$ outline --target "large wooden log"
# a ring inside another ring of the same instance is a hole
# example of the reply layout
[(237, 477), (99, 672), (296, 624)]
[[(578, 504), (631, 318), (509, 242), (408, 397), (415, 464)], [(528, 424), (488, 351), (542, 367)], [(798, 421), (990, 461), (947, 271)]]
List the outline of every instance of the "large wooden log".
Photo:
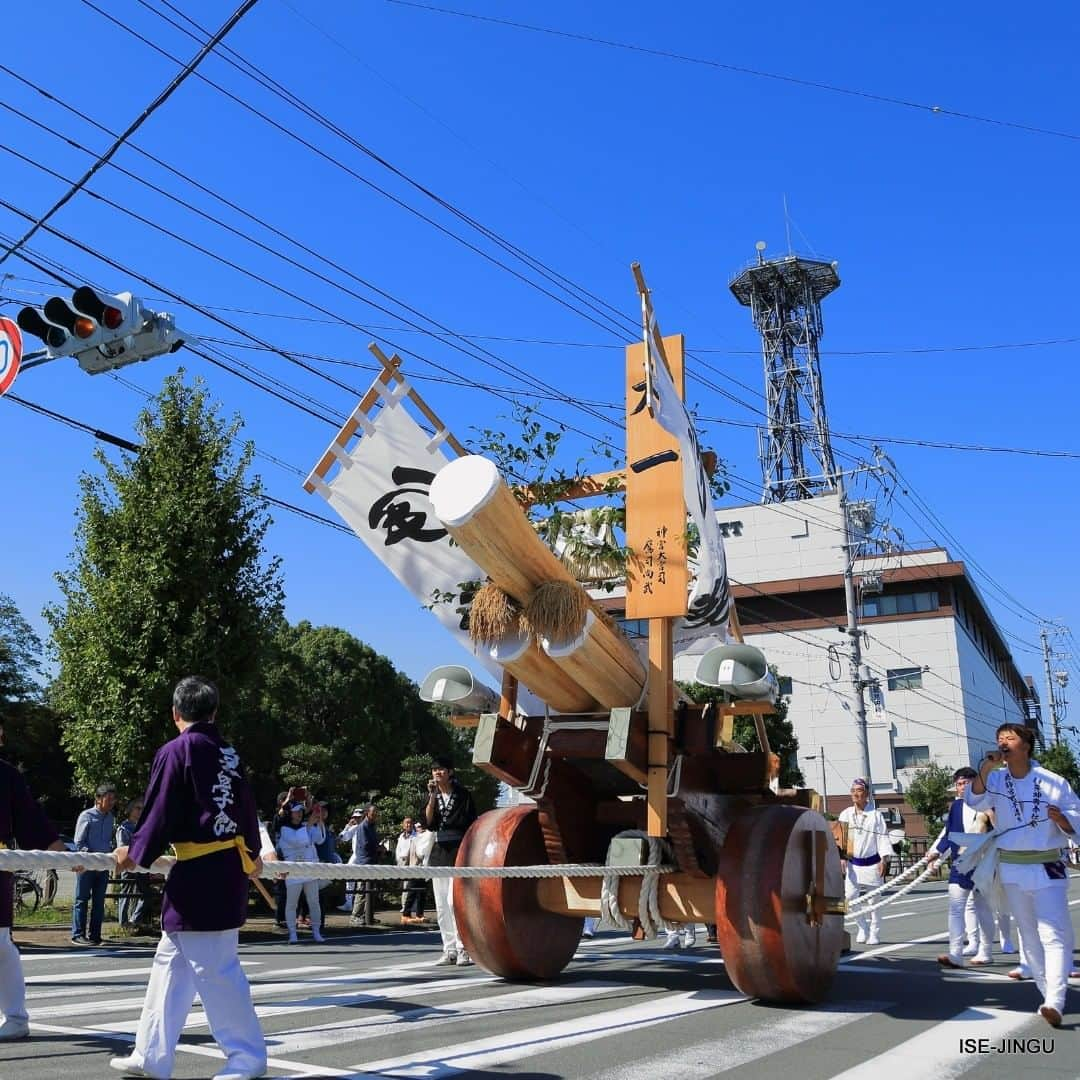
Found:
[(555, 710), (564, 713), (580, 713), (597, 711), (598, 705), (594, 697), (542, 651), (526, 636), (514, 634), (505, 638), (490, 650), (490, 656), (521, 683)]
[[(456, 459), (440, 470), (431, 487), (431, 501), (436, 514), (458, 544), (503, 591), (524, 607), (538, 586), (556, 581), (578, 589), (582, 588), (537, 535), (492, 461), (473, 455)], [(605, 709), (636, 705), (645, 685), (645, 668), (631, 644), (605, 620), (592, 615), (578, 637), (569, 641), (548, 641), (545, 650), (558, 667)], [(522, 681), (552, 705), (543, 689)]]

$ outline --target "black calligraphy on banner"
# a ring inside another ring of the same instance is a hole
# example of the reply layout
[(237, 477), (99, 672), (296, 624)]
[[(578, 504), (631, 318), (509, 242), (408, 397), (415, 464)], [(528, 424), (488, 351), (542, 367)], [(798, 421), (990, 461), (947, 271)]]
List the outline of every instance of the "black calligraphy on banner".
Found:
[(371, 505), (368, 516), (369, 528), (385, 530), (384, 546), (390, 546), (404, 540), (412, 540), (422, 543), (431, 543), (442, 539), (449, 534), (445, 528), (427, 528), (427, 510), (415, 509), (409, 496), (428, 498), (435, 474), (427, 470), (397, 465), (391, 472), (392, 481), (399, 486), (379, 498)]
[(691, 629), (703, 627), (720, 627), (726, 623), (730, 604), (730, 595), (727, 578), (715, 578), (710, 591), (694, 597), (690, 604), (685, 621), (686, 628)]

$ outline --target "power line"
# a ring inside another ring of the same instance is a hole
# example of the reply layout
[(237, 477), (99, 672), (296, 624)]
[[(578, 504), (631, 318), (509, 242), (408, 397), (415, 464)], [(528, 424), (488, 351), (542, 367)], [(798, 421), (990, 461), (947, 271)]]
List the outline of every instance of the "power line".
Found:
[(116, 138), (112, 144), (48, 211), (34, 222), (24, 235), (5, 251), (0, 257), (0, 265), (24, 244), (96, 174), (108, 162), (124, 143), (175, 91), (188, 77), (194, 73), (201, 62), (258, 1), (244, 0), (224, 24), (129, 126)]
[[(128, 451), (137, 453), (143, 449), (141, 445), (95, 428), (88, 424), (12, 394), (4, 394), (4, 399), (16, 403), (50, 419), (91, 435), (97, 439)], [(269, 495), (256, 489), (247, 488), (243, 491), (248, 495), (322, 525), (327, 526), (357, 539), (353, 530), (340, 522), (324, 517), (306, 509)]]
[(449, 9), (407, 0), (387, 0), (400, 6), (504, 26), (509, 28), (564, 38), (607, 47), (755, 77), (906, 108), (916, 111), (1074, 141), (1080, 141), (1078, 134), (980, 115), (852, 88), (695, 56), (553, 28), (528, 24), (506, 19)]
[[(525, 284), (610, 333), (619, 333), (611, 327), (520, 272), (348, 166), (343, 161), (312, 143), (290, 127), (276, 120), (227, 88), (200, 74), (202, 81), (285, 136), (299, 143), (315, 155), (457, 242)], [(275, 89), (265, 77), (250, 75), (239, 68), (244, 74), (286, 101), (304, 115), (325, 127), (371, 158), (378, 160), (378, 156), (309, 106), (292, 102), (289, 92)], [(177, 58), (153, 41), (102, 9), (90, 0), (81, 0), (82, 3), (159, 54), (175, 62)], [(228, 57), (222, 57), (234, 67), (240, 67)]]
[[(406, 322), (410, 321), (325, 274), (215, 217), (129, 171), (115, 165), (118, 171), (217, 226), (254, 245), (264, 252), (369, 306)], [(305, 305), (366, 333), (371, 333), (371, 329), (281, 286), (249, 269), (99, 193), (88, 189), (88, 194), (121, 213)], [(480, 346), (463, 347), (411, 321), (414, 328), (437, 338), (461, 353), (507, 375), (553, 391), (554, 387), (533, 376), (517, 365)], [(429, 316), (278, 230), (260, 221), (262, 226), (338, 271), (454, 337), (454, 332)], [(61, 179), (65, 178), (44, 164), (4, 144), (0, 148), (35, 168)], [(80, 149), (86, 149), (34, 120), (28, 119)], [(566, 403), (580, 407), (579, 403), (566, 394), (555, 392)], [(254, 220), (254, 216), (229, 202), (228, 204)], [(25, 118), (25, 114), (0, 103), (0, 107), (5, 107)], [(610, 423), (610, 419), (594, 412), (594, 417)], [(411, 353), (426, 363), (434, 363), (417, 353)], [(218, 318), (219, 322), (234, 329), (232, 324)], [(582, 411), (593, 412), (587, 406)]]

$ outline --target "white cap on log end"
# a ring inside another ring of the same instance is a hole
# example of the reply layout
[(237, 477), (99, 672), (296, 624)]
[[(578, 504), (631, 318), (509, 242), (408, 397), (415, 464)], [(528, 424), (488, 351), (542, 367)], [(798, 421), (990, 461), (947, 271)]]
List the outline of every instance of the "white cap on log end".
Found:
[(502, 481), (495, 464), (480, 455), (467, 455), (451, 461), (438, 472), (430, 488), (430, 498), (435, 514), (444, 525), (451, 527), (463, 526), (484, 506), (494, 497)]

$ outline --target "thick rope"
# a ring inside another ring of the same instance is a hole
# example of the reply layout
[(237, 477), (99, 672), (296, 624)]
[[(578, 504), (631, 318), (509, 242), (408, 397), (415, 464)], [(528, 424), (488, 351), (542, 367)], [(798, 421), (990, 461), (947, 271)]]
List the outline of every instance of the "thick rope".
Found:
[[(934, 871), (935, 867), (931, 865), (926, 867), (919, 876), (894, 894), (868, 907), (859, 907), (857, 911), (852, 912), (854, 904), (849, 904), (848, 915), (858, 917), (864, 916), (897, 900), (923, 881)], [(872, 894), (866, 894), (867, 898)]]
[[(655, 880), (661, 874), (677, 872), (676, 866), (660, 865), (658, 860), (648, 865), (604, 866), (597, 864), (565, 864), (530, 866), (479, 867), (451, 867), (407, 866), (309, 862), (266, 861), (260, 877), (272, 879), (284, 874), (319, 880), (381, 880), (467, 878), (540, 878), (613, 876), (640, 876)], [(81, 868), (88, 870), (116, 871), (113, 854), (103, 853), (17, 850), (0, 850), (0, 871)], [(177, 861), (171, 857), (161, 857), (150, 868), (136, 867), (135, 872), (166, 875)], [(657, 895), (655, 883), (651, 893)]]
[[(925, 865), (929, 863), (936, 849), (936, 845), (945, 834), (944, 827), (933, 843), (929, 847), (926, 855), (893, 879), (863, 894), (849, 902), (848, 907), (849, 914), (854, 912), (856, 908), (860, 909), (859, 914), (863, 913), (861, 909), (872, 899), (887, 889), (895, 888), (898, 883), (919, 870)], [(874, 910), (879, 907), (891, 902), (908, 891), (917, 884), (926, 878), (934, 866), (929, 866), (925, 872), (893, 896), (871, 908), (866, 908), (866, 911)]]
[[(648, 846), (647, 863), (639, 868), (644, 876), (639, 896), (638, 919), (646, 938), (657, 936), (661, 930), (668, 930), (672, 926), (662, 918), (659, 908), (658, 883), (659, 873), (667, 872), (660, 862), (668, 854), (666, 842), (638, 830), (627, 830), (617, 834), (616, 838), (630, 838), (646, 840)], [(619, 929), (630, 930), (630, 924), (621, 913), (618, 897), (618, 877), (625, 876), (625, 868), (604, 866), (601, 887), (601, 919), (606, 920)]]

